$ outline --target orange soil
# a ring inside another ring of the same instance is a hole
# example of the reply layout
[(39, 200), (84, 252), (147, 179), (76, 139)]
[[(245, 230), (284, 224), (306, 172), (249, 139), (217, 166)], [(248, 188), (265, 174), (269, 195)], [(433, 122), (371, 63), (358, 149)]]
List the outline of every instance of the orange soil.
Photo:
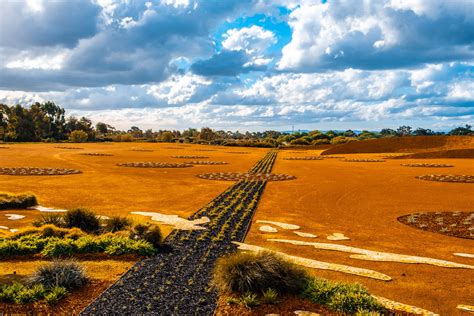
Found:
[(415, 153), (416, 154), (410, 154), (397, 157), (394, 157), (394, 159), (414, 159), (437, 158), (474, 158), (474, 149), (453, 149), (451, 150), (435, 151)]
[(470, 149), (474, 148), (474, 136), (418, 136), (414, 137), (395, 137), (352, 142), (335, 146), (321, 153), (324, 155), (353, 153), (394, 153), (405, 152), (409, 153), (430, 151), (454, 149)]
[[(225, 152), (242, 150), (240, 148), (216, 147), (197, 145), (171, 145), (183, 149), (167, 149), (171, 144), (128, 143), (98, 144), (81, 144), (77, 146), (85, 149), (71, 150), (56, 148), (57, 144), (9, 144), (9, 149), (2, 150), (0, 157), (0, 167), (57, 167), (79, 169), (83, 174), (58, 176), (14, 176), (0, 175), (0, 190), (13, 193), (32, 192), (37, 196), (41, 205), (64, 209), (82, 206), (90, 208), (101, 215), (129, 215), (133, 211), (156, 212), (189, 216), (214, 198), (229, 186), (228, 181), (211, 181), (200, 179), (195, 175), (211, 172), (245, 172), (255, 164), (269, 150), (245, 148), (249, 154), (234, 155)], [(207, 160), (229, 162), (225, 165), (198, 165), (188, 168), (141, 168), (119, 167), (117, 163), (130, 162), (143, 162), (147, 161), (183, 163), (188, 160), (171, 157), (182, 155), (199, 155), (201, 149), (214, 149), (215, 151), (206, 152)], [(19, 228), (29, 224), (42, 213), (36, 211), (14, 210), (0, 211), (0, 225), (12, 228)], [(25, 219), (16, 221), (8, 220), (2, 214), (10, 213), (28, 215)], [(113, 154), (113, 156), (92, 156), (80, 155), (89, 152)], [(132, 149), (148, 149), (154, 152), (131, 151)], [(145, 221), (146, 218), (136, 215), (135, 219)], [(165, 233), (169, 232), (169, 227), (163, 226)]]
[[(457, 257), (452, 254), (458, 252), (473, 253), (474, 241), (414, 229), (397, 221), (398, 216), (421, 211), (474, 211), (474, 188), (473, 184), (432, 182), (415, 179), (417, 175), (433, 173), (432, 169), (402, 167), (399, 160), (390, 160), (380, 163), (354, 163), (333, 159), (310, 161), (282, 160), (295, 154), (282, 152), (278, 156), (273, 172), (295, 175), (297, 180), (268, 183), (251, 228), (245, 242), (312, 259), (376, 270), (392, 277), (394, 281), (386, 282), (331, 271), (311, 270), (315, 275), (336, 280), (359, 282), (366, 286), (373, 294), (447, 315), (461, 314), (456, 308), (457, 304), (474, 304), (474, 298), (474, 271), (465, 269), (451, 269), (420, 264), (409, 264), (390, 262), (376, 262), (350, 259), (348, 253), (320, 250), (307, 246), (298, 246), (267, 241), (268, 238), (294, 239), (303, 241), (332, 243), (401, 254), (423, 256), (474, 265), (474, 259)], [(290, 231), (279, 229), (279, 233), (261, 233), (255, 220), (271, 220), (299, 225), (302, 231), (320, 236), (312, 239), (300, 237)], [(447, 163), (455, 165), (448, 172), (456, 174), (474, 174), (472, 161), (464, 159), (425, 159), (427, 163)], [(325, 237), (335, 232), (341, 232), (352, 239), (348, 241), (329, 241)], [(372, 154), (344, 155), (348, 158), (377, 158)], [(307, 155), (316, 155), (318, 151), (307, 151)], [(421, 162), (407, 159), (403, 162)]]

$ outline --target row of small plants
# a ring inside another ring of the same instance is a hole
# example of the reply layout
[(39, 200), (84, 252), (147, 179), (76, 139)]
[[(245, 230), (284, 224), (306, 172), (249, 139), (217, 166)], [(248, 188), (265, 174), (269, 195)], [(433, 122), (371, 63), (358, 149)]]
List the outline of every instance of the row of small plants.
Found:
[[(266, 180), (249, 181), (241, 179), (188, 219), (193, 220), (206, 216), (211, 222), (204, 224), (205, 230), (181, 231), (175, 230), (165, 239), (171, 253), (161, 252), (151, 259), (138, 264), (132, 269), (84, 311), (84, 315), (92, 315), (120, 310), (124, 314), (144, 314), (159, 310), (161, 314), (189, 314), (206, 315), (213, 314), (216, 307), (217, 297), (217, 291), (211, 284), (212, 269), (217, 258), (236, 251), (236, 247), (231, 241), (242, 241), (244, 238), (265, 186)], [(270, 172), (277, 153), (272, 151), (256, 164), (252, 170), (259, 172)], [(117, 297), (128, 297), (128, 302), (118, 302)]]
[(48, 258), (53, 257), (70, 256), (75, 254), (100, 253), (111, 255), (133, 254), (143, 256), (149, 256), (155, 254), (162, 244), (162, 235), (158, 226), (139, 224), (133, 226), (131, 221), (124, 217), (113, 217), (102, 221), (93, 211), (85, 209), (73, 209), (62, 215), (56, 214), (44, 215), (33, 224), (37, 227), (24, 229), (6, 237), (0, 239), (0, 258), (39, 254)]
[(213, 283), (223, 295), (228, 296), (227, 303), (243, 305), (248, 308), (252, 308), (261, 304), (275, 304), (280, 302), (279, 297), (286, 295), (295, 295), (326, 307), (331, 310), (338, 312), (350, 314), (377, 312), (385, 312), (385, 308), (377, 302), (364, 287), (356, 283), (348, 283), (336, 282), (310, 276), (301, 268), (270, 252), (251, 253), (239, 252), (217, 260), (213, 275)]
[(57, 304), (62, 299), (67, 296), (69, 292), (78, 289), (86, 284), (88, 281), (84, 268), (77, 262), (69, 260), (57, 260), (40, 267), (27, 279), (21, 282), (16, 281), (8, 284), (0, 284), (0, 302), (12, 304), (26, 304), (41, 301), (53, 306)]
[(38, 204), (36, 196), (29, 194), (21, 194), (15, 195), (17, 194), (4, 193), (0, 192), (0, 210), (11, 209), (25, 209), (34, 206)]
[(259, 161), (256, 165), (249, 170), (249, 173), (270, 173), (277, 156), (278, 151), (276, 150), (272, 150), (267, 153), (265, 157)]

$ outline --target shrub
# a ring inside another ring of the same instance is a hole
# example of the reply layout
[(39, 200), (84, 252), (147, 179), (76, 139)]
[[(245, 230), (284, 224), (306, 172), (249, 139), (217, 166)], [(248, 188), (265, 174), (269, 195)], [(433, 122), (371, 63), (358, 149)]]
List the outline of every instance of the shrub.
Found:
[(105, 230), (109, 232), (115, 232), (127, 229), (132, 225), (132, 221), (126, 217), (118, 216), (112, 216), (111, 218), (106, 220)]
[(98, 217), (95, 213), (87, 209), (81, 208), (75, 208), (77, 209), (70, 210), (64, 214), (64, 218), (65, 226), (69, 228), (76, 227), (86, 232), (95, 232), (99, 230), (100, 226), (100, 221)]
[(337, 136), (331, 140), (331, 144), (341, 144), (350, 142), (355, 141), (357, 141), (357, 139), (355, 138), (341, 136)]
[(72, 239), (59, 239), (57, 240), (51, 241), (46, 244), (44, 248), (41, 252), (42, 255), (46, 257), (52, 257), (52, 258), (65, 256), (69, 256), (75, 253), (77, 249), (77, 247)]
[(5, 193), (0, 193), (0, 210), (7, 209), (26, 209), (26, 208), (34, 206), (38, 204), (36, 196), (35, 196), (31, 194), (25, 194), (17, 195)]
[(88, 134), (85, 132), (81, 130), (75, 130), (71, 132), (69, 136), (69, 140), (72, 142), (79, 143), (86, 142), (88, 139)]
[(271, 252), (249, 253), (243, 253), (239, 252), (219, 259), (216, 264), (213, 276), (213, 282), (221, 292), (231, 292), (243, 294), (248, 292), (259, 293), (263, 293), (270, 288), (277, 289), (282, 293), (298, 294), (304, 287), (306, 283), (307, 275), (304, 270), (291, 263), (287, 262)]
[(356, 283), (354, 284), (338, 282), (334, 282), (324, 279), (314, 278), (309, 280), (302, 294), (302, 296), (314, 302), (328, 307), (336, 311), (340, 312), (353, 314), (361, 310), (368, 311), (384, 311), (383, 307), (372, 297), (364, 287)]
[(58, 214), (54, 213), (50, 213), (48, 214), (44, 214), (39, 218), (33, 222), (33, 226), (37, 227), (41, 227), (41, 226), (50, 224), (59, 227), (64, 227), (65, 225), (63, 215)]
[(121, 236), (115, 236), (109, 240), (105, 249), (105, 253), (112, 255), (120, 255), (133, 253), (144, 256), (148, 256), (153, 255), (156, 251), (155, 247), (149, 242), (145, 240), (134, 240), (127, 237)]
[(267, 304), (274, 304), (278, 302), (278, 293), (274, 290), (270, 288), (263, 292), (263, 302)]
[(32, 302), (37, 301), (43, 299), (46, 293), (45, 289), (42, 285), (38, 284), (33, 285), (29, 287), (19, 283), (15, 282), (8, 285), (0, 285), (0, 302), (23, 304)]
[(45, 296), (45, 300), (47, 304), (52, 306), (57, 305), (60, 300), (67, 296), (68, 292), (66, 288), (58, 286), (56, 286), (51, 289), (51, 291)]
[(87, 277), (84, 269), (78, 262), (71, 260), (56, 260), (38, 268), (31, 278), (31, 282), (41, 284), (47, 288), (61, 287), (67, 290), (76, 289), (86, 284), (87, 282)]
[(139, 240), (141, 239), (146, 241), (153, 245), (155, 248), (159, 248), (162, 244), (163, 237), (161, 231), (158, 226), (152, 225), (136, 224), (138, 225), (135, 225), (131, 233), (130, 234), (130, 238), (134, 240)]

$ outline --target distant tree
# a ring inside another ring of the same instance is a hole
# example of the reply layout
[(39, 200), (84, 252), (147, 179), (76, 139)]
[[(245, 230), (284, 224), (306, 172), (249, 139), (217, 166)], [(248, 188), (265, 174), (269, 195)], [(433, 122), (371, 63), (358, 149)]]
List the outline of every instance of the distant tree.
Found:
[(436, 135), (436, 133), (430, 129), (418, 128), (413, 132), (413, 135), (418, 136), (429, 136)]
[(363, 140), (377, 138), (377, 134), (374, 133), (366, 130), (364, 130), (356, 137), (360, 140)]
[(173, 134), (169, 131), (166, 131), (162, 133), (160, 139), (165, 142), (172, 142), (174, 138)]
[(103, 135), (107, 134), (109, 130), (108, 129), (108, 125), (106, 123), (98, 122), (96, 125), (96, 132)]
[(200, 132), (199, 135), (199, 139), (207, 141), (215, 140), (216, 136), (214, 132), (211, 128), (205, 127), (203, 127)]
[(48, 138), (52, 138), (58, 140), (66, 139), (66, 134), (65, 121), (66, 123), (65, 114), (65, 110), (51, 101), (49, 101), (40, 105), (37, 103), (45, 114), (49, 119)]
[(331, 144), (341, 144), (350, 142), (355, 141), (357, 141), (357, 139), (355, 138), (340, 136), (338, 136), (331, 139)]
[(81, 130), (75, 130), (71, 132), (69, 136), (69, 140), (72, 142), (79, 143), (86, 142), (88, 139), (88, 134), (85, 132)]
[(395, 136), (397, 135), (397, 131), (394, 130), (389, 128), (385, 128), (380, 131), (380, 135), (383, 137), (388, 137)]
[(450, 135), (466, 136), (467, 135), (474, 135), (474, 132), (471, 125), (466, 124), (465, 127), (459, 127), (455, 128), (448, 133)]
[(410, 126), (402, 125), (404, 126), (401, 126), (397, 129), (396, 134), (398, 136), (402, 136), (400, 137), (406, 136), (410, 136), (412, 133), (412, 128)]
[(143, 135), (146, 139), (151, 140), (154, 138), (154, 134), (152, 130), (153, 129), (147, 129), (144, 133)]
[(349, 129), (350, 130), (346, 130), (343, 134), (343, 136), (348, 137), (353, 137), (357, 136), (355, 132)]
[(91, 120), (85, 117), (81, 117), (80, 120), (73, 116), (72, 116), (67, 119), (66, 124), (66, 130), (69, 134), (73, 131), (78, 130), (84, 131), (88, 135), (88, 139), (91, 140), (95, 139), (95, 131), (93, 127), (92, 122)]

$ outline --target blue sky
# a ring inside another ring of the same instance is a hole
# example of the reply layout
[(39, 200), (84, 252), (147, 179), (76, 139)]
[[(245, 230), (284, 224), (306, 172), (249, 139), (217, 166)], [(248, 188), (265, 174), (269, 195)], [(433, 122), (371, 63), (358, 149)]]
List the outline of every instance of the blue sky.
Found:
[(436, 129), (445, 129), (474, 122), (474, 0), (374, 0), (370, 1), (336, 0), (327, 1), (313, 0), (290, 1), (284, 0), (163, 0), (159, 1), (71, 0), (67, 1), (5, 0), (0, 2), (0, 103), (28, 105), (36, 101), (53, 100), (75, 115), (87, 115), (95, 121), (105, 121), (120, 128), (137, 127), (158, 129), (208, 126), (225, 130), (306, 129), (377, 129), (405, 124)]

